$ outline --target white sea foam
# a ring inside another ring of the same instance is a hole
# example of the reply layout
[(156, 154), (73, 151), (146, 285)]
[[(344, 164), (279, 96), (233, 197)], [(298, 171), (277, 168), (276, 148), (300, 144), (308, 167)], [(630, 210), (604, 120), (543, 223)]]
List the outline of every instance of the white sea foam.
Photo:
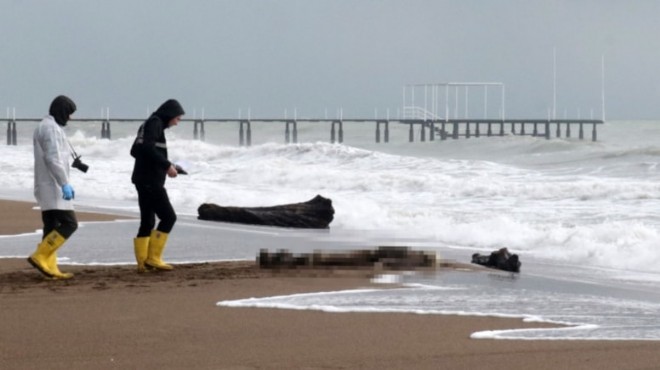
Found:
[[(440, 277), (431, 278), (425, 277), (425, 283), (398, 289), (368, 290), (353, 290), (238, 300), (218, 302), (218, 306), (231, 307), (246, 307), (315, 310), (334, 313), (355, 312), (406, 313), (412, 314), (485, 316), (523, 319), (527, 322), (539, 322), (557, 324), (558, 328), (532, 328), (477, 332), (473, 334), (472, 338), (511, 339), (536, 339), (555, 340), (564, 339), (595, 340), (608, 339), (631, 340), (660, 340), (660, 327), (656, 324), (660, 316), (660, 303), (640, 300), (629, 297), (625, 299), (606, 287), (575, 284), (565, 284), (539, 279), (531, 279), (527, 281), (494, 281), (482, 274), (469, 274), (453, 273), (454, 278)], [(613, 296), (602, 295), (604, 291)], [(559, 289), (552, 286), (559, 284)]]
[(373, 283), (380, 284), (396, 284), (402, 281), (400, 275), (396, 274), (382, 274), (375, 277), (371, 280)]

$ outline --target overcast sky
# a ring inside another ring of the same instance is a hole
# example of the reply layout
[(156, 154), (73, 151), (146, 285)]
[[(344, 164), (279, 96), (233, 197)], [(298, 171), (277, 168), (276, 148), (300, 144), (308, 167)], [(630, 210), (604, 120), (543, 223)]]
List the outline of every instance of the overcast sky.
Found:
[[(275, 1), (221, 0), (0, 0), (0, 116), (5, 117), (7, 107), (15, 107), (18, 117), (39, 117), (45, 114), (52, 98), (60, 93), (70, 96), (78, 105), (77, 117), (98, 117), (105, 106), (113, 117), (141, 118), (169, 97), (180, 99), (190, 118), (204, 109), (205, 117), (237, 117), (240, 108), (245, 118), (248, 107), (252, 117), (279, 117), (287, 114), (310, 117), (334, 116), (341, 107), (344, 117), (373, 117), (376, 109), (382, 117), (388, 108), (392, 117), (402, 105), (402, 85), (417, 83), (463, 82), (503, 82), (506, 87), (506, 117), (546, 118), (553, 107), (553, 80), (556, 84), (556, 117), (601, 117), (601, 56), (605, 59), (606, 119), (660, 119), (660, 1), (656, 0), (378, 0), (279, 0)], [(484, 116), (483, 89), (469, 89), (469, 116)], [(490, 115), (496, 114), (500, 91), (488, 89)], [(423, 105), (423, 90), (416, 91), (416, 104)], [(556, 50), (556, 80), (553, 71), (553, 50)], [(460, 90), (460, 104), (464, 104), (465, 92)]]

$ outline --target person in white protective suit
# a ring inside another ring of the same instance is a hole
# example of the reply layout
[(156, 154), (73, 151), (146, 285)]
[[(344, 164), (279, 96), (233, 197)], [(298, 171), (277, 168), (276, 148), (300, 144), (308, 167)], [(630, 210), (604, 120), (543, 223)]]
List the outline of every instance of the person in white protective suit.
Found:
[(73, 200), (75, 196), (74, 190), (70, 183), (69, 170), (70, 147), (63, 128), (76, 110), (76, 104), (69, 98), (60, 94), (52, 101), (48, 115), (40, 122), (34, 132), (33, 138), (34, 152), (34, 194), (41, 211), (43, 226), (43, 233), (42, 240), (38, 245), (35, 252), (28, 257), (28, 262), (43, 274), (50, 278), (59, 279), (67, 279), (72, 278), (74, 274), (61, 272), (57, 265), (57, 257), (56, 252), (77, 229), (78, 224), (74, 209)]

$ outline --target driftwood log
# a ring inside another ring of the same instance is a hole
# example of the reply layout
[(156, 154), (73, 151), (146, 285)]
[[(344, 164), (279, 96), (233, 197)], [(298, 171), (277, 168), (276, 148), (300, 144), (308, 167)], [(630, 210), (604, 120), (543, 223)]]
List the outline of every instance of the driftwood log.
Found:
[(295, 255), (287, 250), (279, 250), (275, 252), (270, 252), (266, 249), (262, 249), (257, 258), (260, 268), (269, 269), (321, 268), (373, 268), (377, 266), (387, 269), (404, 269), (425, 268), (437, 266), (435, 253), (411, 250), (409, 247), (381, 246), (374, 250), (361, 250), (337, 252), (317, 251), (313, 253), (306, 253)]
[(198, 207), (198, 218), (202, 220), (209, 220), (245, 224), (274, 226), (298, 228), (316, 228), (321, 229), (328, 228), (334, 216), (334, 210), (331, 200), (318, 195), (307, 202), (280, 205), (268, 207), (237, 207), (229, 206), (225, 207), (210, 203), (204, 203)]

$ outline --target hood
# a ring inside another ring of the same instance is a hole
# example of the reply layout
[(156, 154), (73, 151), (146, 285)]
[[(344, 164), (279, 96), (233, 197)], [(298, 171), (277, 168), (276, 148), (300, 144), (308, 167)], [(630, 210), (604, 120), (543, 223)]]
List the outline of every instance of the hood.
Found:
[(54, 117), (55, 121), (61, 126), (66, 126), (68, 120), (70, 115), (76, 111), (76, 106), (74, 102), (69, 98), (63, 95), (59, 95), (52, 102), (49, 109), (49, 114)]
[(181, 115), (186, 114), (180, 103), (174, 99), (169, 99), (162, 104), (154, 113), (154, 115), (158, 116), (164, 124), (164, 128), (168, 128), (168, 124), (171, 119)]

